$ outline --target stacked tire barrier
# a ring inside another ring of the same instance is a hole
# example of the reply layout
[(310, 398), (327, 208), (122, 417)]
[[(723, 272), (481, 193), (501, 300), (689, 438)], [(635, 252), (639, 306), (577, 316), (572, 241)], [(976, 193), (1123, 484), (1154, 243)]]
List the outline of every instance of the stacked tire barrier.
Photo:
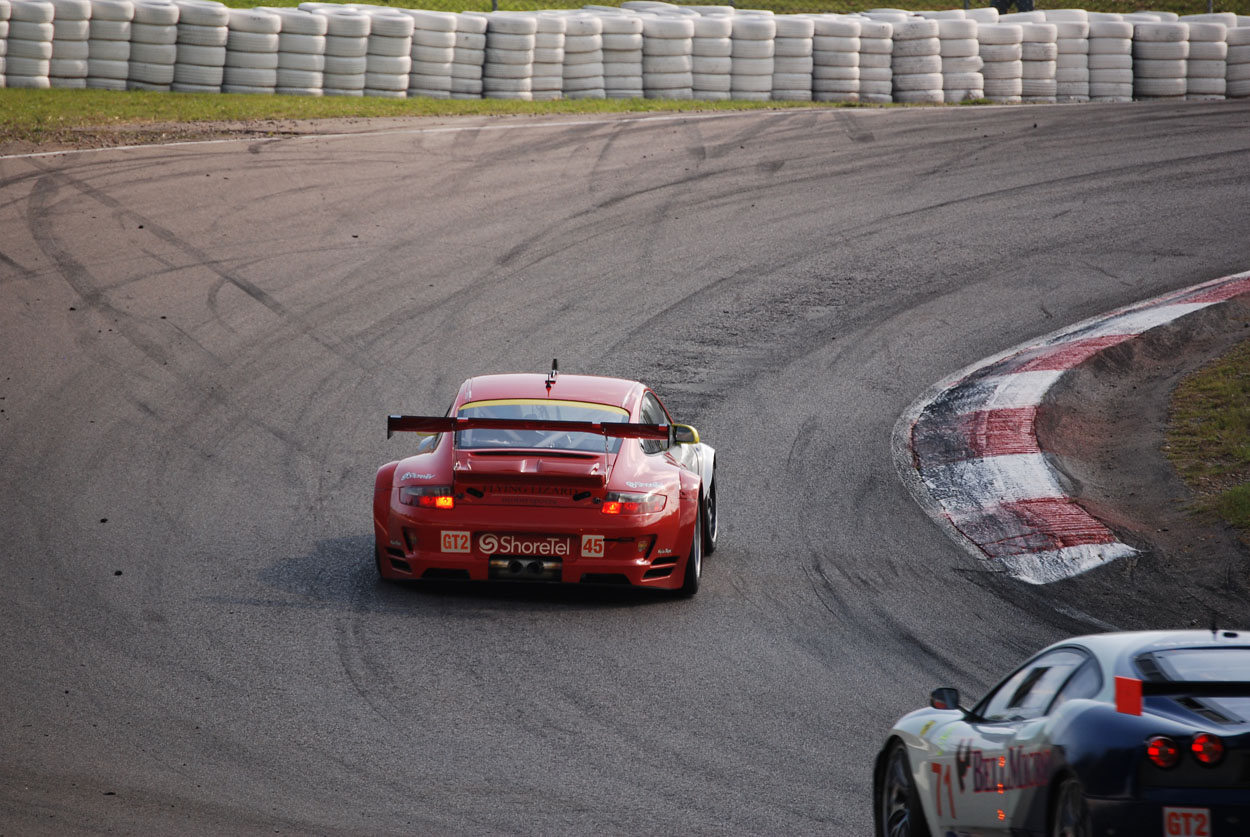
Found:
[(411, 63), (407, 94), (408, 98), (419, 96), (438, 99), (448, 99), (451, 95), (458, 22), (456, 14), (433, 11), (404, 9), (404, 13), (413, 18), (414, 24), (411, 45)]
[(979, 54), (983, 62), (984, 91), (987, 99), (997, 103), (1019, 103), (1022, 99), (1022, 50), (1023, 32), (1019, 23), (980, 24), (978, 30)]
[(5, 58), (6, 64), (5, 74), (7, 86), (15, 88), (45, 89), (51, 86), (49, 77), (52, 45), (54, 34), (54, 6), (44, 0), (11, 0)]
[(288, 8), (265, 8), (264, 10), (280, 18), (275, 80), (277, 93), (288, 95), (322, 96), (324, 88), (325, 53), (328, 22), (325, 16)]
[(775, 16), (776, 32), (774, 54), (774, 66), (771, 99), (781, 101), (813, 101), (813, 49), (814, 23), (811, 19), (798, 16)]
[[(642, 78), (643, 95), (647, 98), (693, 99), (693, 51), (694, 21), (688, 17), (648, 16), (643, 21)], [(771, 73), (769, 87), (771, 91)]]
[(370, 29), (366, 54), (365, 95), (397, 99), (406, 99), (411, 67), (412, 38), (415, 27), (414, 18), (398, 10), (366, 6), (358, 6), (370, 16)]
[(1241, 26), (1228, 30), (1226, 38), (1228, 49), (1226, 76), (1226, 96), (1239, 98), (1250, 97), (1250, 26)]
[(1227, 63), (1227, 27), (1223, 22), (1192, 20), (1184, 20), (1189, 29), (1189, 52), (1186, 65), (1186, 99), (1216, 100), (1225, 99)]
[(1000, 15), (993, 7), (914, 12), (880, 8), (859, 14), (781, 14), (722, 5), (677, 6), (657, 0), (627, 0), (621, 5), (525, 12), (451, 13), (353, 3), (304, 2), (297, 8), (230, 9), (214, 0), (0, 0), (0, 86), (194, 92), (478, 99), (645, 98), (774, 101), (952, 103), (983, 98), (996, 103), (1109, 102), (1250, 97), (1250, 17), (1224, 13), (1180, 16), (1171, 12), (1095, 13), (1070, 8)]
[[(485, 59), (486, 33), (489, 21), (483, 15), (457, 14), (451, 78), (450, 98), (455, 99), (480, 99), (483, 94), (483, 70)], [(417, 36), (414, 30), (414, 44)]]
[(179, 8), (171, 3), (154, 0), (137, 0), (131, 27), (131, 39), (129, 70), (127, 89), (166, 92), (171, 90), (176, 64)]
[(1055, 25), (1057, 33), (1056, 84), (1057, 102), (1089, 102), (1089, 28), (1088, 14), (1083, 10), (1055, 10), (1045, 12), (1047, 22)]
[(643, 22), (640, 16), (610, 13), (602, 16), (602, 51), (604, 66), (605, 97), (616, 99), (639, 98), (643, 96), (642, 70)]
[(820, 102), (860, 102), (860, 42), (861, 21), (854, 19), (833, 18), (828, 16), (814, 16), (813, 21), (814, 26), (813, 43), (813, 100)]
[(271, 94), (276, 91), (278, 71), (281, 19), (278, 15), (256, 9), (231, 9), (223, 76), (222, 93)]
[(978, 24), (975, 20), (951, 17), (938, 19), (941, 66), (943, 81), (943, 97), (945, 102), (951, 103), (984, 98), (983, 62), (979, 54), (979, 43), (977, 37)]
[(537, 26), (532, 66), (531, 85), (532, 99), (536, 101), (548, 101), (562, 99), (564, 82), (565, 42), (567, 23), (566, 18), (552, 14), (541, 14), (536, 16)]
[(202, 0), (175, 0), (179, 13), (176, 47), (176, 61), (171, 89), (178, 92), (197, 93), (221, 93), (228, 36), (229, 10), (222, 5)]
[(1021, 88), (1022, 101), (1029, 103), (1055, 103), (1057, 95), (1056, 69), (1058, 53), (1057, 41), (1057, 28), (1055, 24), (1034, 22), (1020, 23), (1022, 35)]
[(602, 99), (606, 97), (606, 86), (603, 47), (603, 24), (601, 18), (587, 14), (565, 15), (566, 30), (564, 38), (564, 53), (562, 75), (562, 90), (564, 99)]
[(881, 104), (891, 102), (893, 86), (892, 59), (893, 41), (892, 37), (893, 25), (888, 21), (865, 19), (860, 22), (859, 87), (859, 101), (863, 103)]
[(485, 62), (483, 66), (483, 97), (488, 98), (523, 100), (532, 100), (532, 83), (533, 61), (538, 23), (535, 17), (492, 14), (488, 16), (486, 35)]
[(761, 101), (770, 99), (774, 66), (776, 23), (772, 15), (734, 15), (732, 22), (731, 99)]
[(92, 9), (89, 27), (87, 87), (95, 89), (125, 90), (129, 72), (131, 25), (134, 14), (134, 6), (131, 0), (91, 0)]
[(1189, 49), (1188, 34), (1189, 26), (1183, 22), (1135, 22), (1134, 29), (1133, 52), (1134, 98), (1139, 100), (1158, 99), (1183, 99), (1186, 93), (1186, 74)]
[(942, 69), (938, 21), (924, 18), (915, 18), (892, 24), (892, 95), (895, 102), (941, 104), (944, 100)]
[(732, 19), (727, 15), (702, 15), (693, 21), (692, 60), (692, 90), (694, 98), (704, 100), (727, 100), (731, 98), (732, 82)]
[(1133, 60), (1132, 56), (1133, 24), (1120, 20), (1103, 19), (1090, 19), (1088, 54), (1090, 100), (1094, 102), (1131, 102), (1133, 95)]
[(50, 86), (54, 88), (81, 89), (86, 87), (91, 7), (90, 0), (51, 0), (54, 9), (53, 36), (48, 48)]

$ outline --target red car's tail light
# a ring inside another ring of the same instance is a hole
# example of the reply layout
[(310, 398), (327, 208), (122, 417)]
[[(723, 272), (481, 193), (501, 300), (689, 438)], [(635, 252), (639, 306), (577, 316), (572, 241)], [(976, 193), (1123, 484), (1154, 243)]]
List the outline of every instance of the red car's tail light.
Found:
[(1147, 756), (1156, 766), (1166, 769), (1174, 766), (1179, 759), (1180, 752), (1175, 742), (1164, 736), (1157, 736), (1150, 739), (1147, 743)]
[(435, 509), (454, 509), (455, 502), (450, 486), (404, 486), (399, 489), (399, 499), (401, 504)]
[(605, 514), (645, 514), (659, 512), (666, 506), (666, 495), (656, 493), (648, 494), (637, 493), (607, 492), (600, 511)]
[(1190, 748), (1198, 762), (1204, 765), (1213, 766), (1219, 763), (1224, 756), (1225, 748), (1220, 738), (1210, 733), (1200, 733), (1194, 737)]

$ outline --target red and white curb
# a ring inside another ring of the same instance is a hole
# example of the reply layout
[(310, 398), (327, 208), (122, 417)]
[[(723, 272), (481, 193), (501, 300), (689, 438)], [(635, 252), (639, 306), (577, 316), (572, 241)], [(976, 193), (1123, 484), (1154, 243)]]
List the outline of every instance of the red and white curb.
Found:
[(1249, 271), (1174, 292), (1095, 317), (969, 366), (935, 385), (901, 416), (894, 430), (895, 460), (901, 475), (919, 504), (959, 543), (1006, 573), (1028, 583), (1043, 584), (1068, 578), (1137, 551), (1119, 540), (1110, 529), (1065, 494), (1059, 476), (1039, 444), (1035, 428), (1037, 410), (1048, 390), (1068, 371), (1101, 352), (1197, 311), (1250, 292)]

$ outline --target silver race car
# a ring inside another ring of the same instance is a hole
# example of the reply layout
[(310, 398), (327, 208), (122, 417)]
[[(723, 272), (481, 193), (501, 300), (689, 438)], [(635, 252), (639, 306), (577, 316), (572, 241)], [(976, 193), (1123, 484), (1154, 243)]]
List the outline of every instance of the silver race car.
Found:
[(1106, 633), (1074, 638), (1045, 648), (1010, 674), (970, 709), (962, 707), (956, 688), (934, 689), (929, 706), (904, 716), (893, 726), (874, 764), (875, 832), (881, 837), (963, 837), (973, 835), (1013, 835), (1149, 837), (1247, 837), (1250, 833), (1250, 632), (1225, 630)]

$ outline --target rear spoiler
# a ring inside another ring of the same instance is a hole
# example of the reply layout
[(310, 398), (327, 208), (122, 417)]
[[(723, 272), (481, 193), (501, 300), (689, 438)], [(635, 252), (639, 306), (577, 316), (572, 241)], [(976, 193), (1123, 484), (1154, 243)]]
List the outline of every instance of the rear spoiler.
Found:
[(477, 429), (516, 430), (531, 430), (573, 433), (593, 433), (607, 437), (664, 440), (671, 440), (672, 426), (664, 425), (629, 423), (560, 421), (556, 420), (442, 417), (388, 415), (387, 420), (387, 439), (391, 438), (395, 432), (415, 432), (427, 434), (454, 432)]
[(1115, 694), (1117, 711), (1127, 714), (1140, 715), (1142, 710), (1142, 697), (1177, 697), (1182, 696), (1198, 698), (1237, 697), (1250, 697), (1250, 681), (1142, 681), (1137, 679), (1117, 676), (1115, 680)]

